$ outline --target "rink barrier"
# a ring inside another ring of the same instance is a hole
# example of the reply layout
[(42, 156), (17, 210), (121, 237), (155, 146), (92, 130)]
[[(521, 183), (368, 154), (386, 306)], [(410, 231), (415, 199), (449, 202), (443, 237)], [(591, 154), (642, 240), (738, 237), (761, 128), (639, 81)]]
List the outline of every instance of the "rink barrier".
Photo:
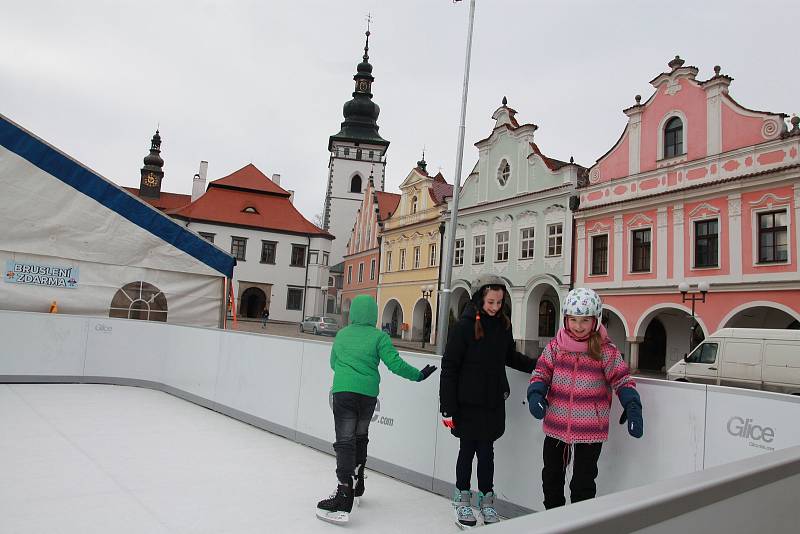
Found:
[(783, 533), (796, 532), (800, 519), (797, 490), (800, 485), (800, 445), (768, 454), (762, 455), (653, 483), (645, 487), (630, 489), (538, 514), (514, 518), (493, 527), (493, 531), (510, 534), (570, 534), (621, 533), (672, 534), (678, 532), (689, 532), (696, 534), (775, 532)]
[[(136, 386), (159, 390), (331, 454), (334, 429), (329, 394), (332, 375), (329, 365), (330, 342), (130, 320), (0, 311), (0, 382), (76, 382)], [(800, 398), (756, 391), (637, 378), (644, 407), (645, 435), (640, 441), (631, 438), (617, 422), (622, 408), (613, 400), (610, 435), (599, 461), (598, 495), (604, 495), (673, 478), (731, 462), (800, 444)], [(438, 409), (438, 372), (422, 383), (413, 383), (391, 374), (382, 366), (381, 394), (370, 434), (369, 468), (450, 498), (459, 443), (441, 424)], [(524, 404), (528, 375), (508, 369), (511, 396), (506, 404), (506, 434), (495, 443), (495, 482), (500, 514), (510, 517), (541, 509), (541, 454), (544, 435)], [(439, 366), (437, 355), (402, 352), (404, 359), (419, 369), (429, 362)], [(739, 434), (769, 427), (768, 442)]]

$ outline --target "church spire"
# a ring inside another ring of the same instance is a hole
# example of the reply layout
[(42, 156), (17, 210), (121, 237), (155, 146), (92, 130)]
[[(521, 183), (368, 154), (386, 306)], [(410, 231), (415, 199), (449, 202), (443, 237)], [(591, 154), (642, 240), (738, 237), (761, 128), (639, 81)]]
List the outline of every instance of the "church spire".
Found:
[(161, 137), (158, 128), (151, 140), (151, 145), (149, 154), (143, 160), (144, 165), (141, 169), (140, 188), (140, 197), (159, 198), (161, 190), (161, 185), (164, 174), (163, 170), (164, 160), (160, 157)]
[(353, 77), (354, 83), (354, 90), (352, 94), (352, 99), (344, 104), (343, 109), (344, 122), (342, 122), (340, 131), (329, 138), (329, 151), (335, 141), (342, 141), (360, 143), (367, 143), (388, 146), (389, 142), (385, 140), (379, 135), (377, 121), (381, 109), (372, 99), (373, 67), (369, 61), (369, 40), (371, 33), (367, 28), (363, 57), (361, 62), (357, 66), (357, 71)]

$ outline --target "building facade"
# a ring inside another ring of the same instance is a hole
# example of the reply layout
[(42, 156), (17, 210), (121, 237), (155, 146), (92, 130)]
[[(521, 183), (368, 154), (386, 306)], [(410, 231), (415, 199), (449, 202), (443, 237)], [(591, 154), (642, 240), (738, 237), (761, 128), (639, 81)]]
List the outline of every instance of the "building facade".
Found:
[(442, 216), (446, 208), (445, 198), (452, 195), (452, 185), (446, 183), (441, 173), (431, 177), (427, 172), (424, 157), (400, 185), (401, 195), (397, 209), (385, 222), (381, 240), (378, 304), (380, 326), (388, 331), (393, 336), (399, 336), (406, 340), (433, 342), (435, 335), (437, 293), (440, 271), (440, 257), (444, 227)]
[(495, 122), (491, 135), (475, 144), (479, 152), (478, 162), (465, 181), (460, 193), (452, 280), (451, 320), (457, 318), (469, 298), (471, 281), (483, 273), (494, 273), (503, 278), (509, 292), (514, 337), (527, 354), (537, 355), (558, 329), (561, 304), (570, 286), (572, 252), (571, 247), (572, 229), (569, 199), (574, 192), (577, 181), (587, 171), (582, 166), (546, 157), (533, 140), (538, 127), (534, 124), (519, 124), (505, 97), (501, 106), (491, 115)]
[(380, 268), (380, 244), (384, 221), (397, 210), (401, 195), (376, 190), (372, 179), (370, 179), (359, 210), (348, 242), (344, 263), (343, 287), (341, 297), (342, 319), (347, 322), (351, 302), (356, 296), (364, 294), (377, 298), (378, 279)]
[(183, 221), (186, 227), (231, 253), (237, 261), (232, 284), (239, 318), (260, 318), (264, 309), (268, 310), (270, 320), (299, 322), (305, 316), (322, 314), (326, 291), (322, 288), (328, 285), (330, 246), (333, 237), (304, 218), (292, 203), (293, 193), (280, 187), (278, 174), (271, 180), (253, 165), (249, 164), (230, 175), (211, 182), (206, 192), (196, 200), (184, 206), (167, 212), (171, 217)]
[(336, 237), (331, 249), (331, 265), (337, 265), (343, 261), (347, 248), (347, 238), (350, 234), (371, 175), (375, 176), (380, 192), (384, 189), (386, 154), (389, 143), (379, 135), (377, 121), (380, 111), (379, 106), (372, 100), (373, 68), (369, 61), (368, 51), (369, 31), (367, 31), (363, 58), (353, 78), (355, 86), (352, 99), (343, 105), (344, 121), (339, 132), (329, 138), (328, 150), (330, 154), (329, 161), (327, 187), (323, 210), (323, 228)]
[[(579, 189), (580, 206), (576, 213), (577, 284), (597, 289), (603, 297), (608, 331), (630, 358), (632, 368), (661, 371), (676, 362), (700, 340), (722, 327), (798, 328), (800, 319), (800, 278), (798, 269), (800, 198), (800, 133), (796, 116), (789, 131), (783, 114), (746, 109), (728, 94), (732, 79), (715, 66), (713, 77), (697, 80), (698, 70), (677, 57), (668, 63), (670, 69), (650, 81), (656, 91), (644, 103), (637, 94), (634, 105), (624, 110), (629, 120), (618, 142), (590, 168), (588, 183)], [(697, 291), (703, 283), (711, 285), (708, 293)], [(679, 284), (688, 282), (690, 289), (684, 295)]]

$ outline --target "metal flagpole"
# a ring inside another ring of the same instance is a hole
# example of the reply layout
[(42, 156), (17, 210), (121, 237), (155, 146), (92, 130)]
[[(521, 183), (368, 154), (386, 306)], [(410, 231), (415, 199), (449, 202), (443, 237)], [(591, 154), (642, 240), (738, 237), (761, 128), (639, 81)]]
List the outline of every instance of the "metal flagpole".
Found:
[(461, 110), (454, 180), (453, 197), (451, 205), (450, 223), (447, 232), (446, 247), (443, 259), (443, 273), (437, 305), (439, 310), (436, 340), (436, 353), (441, 356), (444, 352), (447, 339), (450, 298), (451, 294), (452, 262), (454, 251), (456, 226), (464, 144), (466, 110), (468, 91), (475, 4), (477, 0), (470, 0), (470, 9), (464, 75)]

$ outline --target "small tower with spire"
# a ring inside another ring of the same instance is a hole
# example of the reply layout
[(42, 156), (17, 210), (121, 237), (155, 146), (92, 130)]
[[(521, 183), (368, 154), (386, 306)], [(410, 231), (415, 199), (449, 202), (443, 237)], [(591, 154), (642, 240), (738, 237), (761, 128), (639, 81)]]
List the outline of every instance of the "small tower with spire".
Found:
[(158, 128), (151, 140), (151, 145), (149, 154), (143, 160), (144, 165), (141, 169), (140, 186), (139, 195), (148, 198), (160, 198), (161, 186), (164, 174), (163, 170), (164, 160), (160, 157), (161, 138)]
[(385, 183), (386, 152), (390, 143), (379, 135), (377, 121), (381, 109), (373, 100), (372, 86), (374, 82), (373, 67), (369, 61), (370, 20), (369, 16), (363, 56), (356, 69), (352, 98), (343, 105), (343, 119), (339, 132), (329, 137), (329, 155), (328, 180), (323, 212), (323, 227), (337, 238), (332, 245), (330, 260), (332, 266), (342, 261), (346, 250), (346, 236), (350, 235), (360, 205), (372, 172), (378, 190), (383, 191)]

